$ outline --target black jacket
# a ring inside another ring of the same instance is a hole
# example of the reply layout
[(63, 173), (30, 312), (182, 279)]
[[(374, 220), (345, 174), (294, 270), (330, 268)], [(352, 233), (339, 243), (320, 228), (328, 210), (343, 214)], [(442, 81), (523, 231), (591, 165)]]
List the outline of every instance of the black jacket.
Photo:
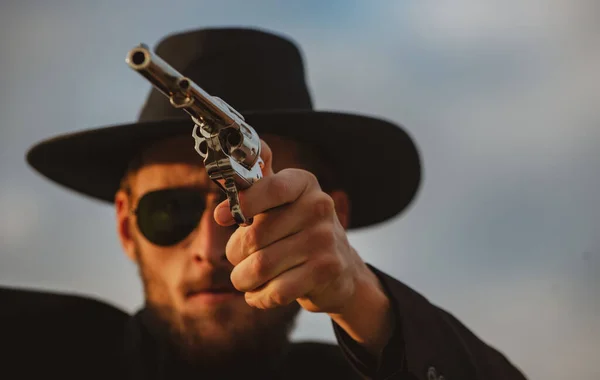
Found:
[[(5, 288), (0, 290), (0, 377), (8, 379), (72, 378), (125, 379), (172, 379), (173, 374), (161, 347), (144, 324), (140, 311), (132, 316), (110, 305), (79, 295), (50, 293), (23, 289)], [(397, 280), (375, 268), (371, 267), (382, 282), (392, 303), (396, 321), (394, 335), (379, 358), (370, 357), (337, 326), (333, 324), (337, 345), (317, 343), (293, 343), (283, 356), (282, 365), (277, 375), (286, 380), (307, 379), (363, 379), (398, 380), (402, 379), (445, 380), (488, 380), (492, 379), (515, 380), (525, 379), (522, 373), (499, 352), (482, 341), (450, 314), (428, 302), (425, 298)], [(213, 378), (199, 373), (198, 379)]]

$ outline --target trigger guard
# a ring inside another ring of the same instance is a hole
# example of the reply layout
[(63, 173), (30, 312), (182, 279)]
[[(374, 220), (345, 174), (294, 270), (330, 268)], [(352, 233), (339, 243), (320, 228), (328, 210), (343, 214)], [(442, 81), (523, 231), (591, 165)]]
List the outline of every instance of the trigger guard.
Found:
[(192, 131), (192, 136), (194, 139), (194, 148), (199, 155), (203, 158), (206, 159), (207, 155), (207, 153), (203, 153), (200, 148), (200, 144), (205, 141), (206, 141), (206, 137), (202, 137), (197, 134), (197, 130), (201, 127), (197, 124), (196, 123)]

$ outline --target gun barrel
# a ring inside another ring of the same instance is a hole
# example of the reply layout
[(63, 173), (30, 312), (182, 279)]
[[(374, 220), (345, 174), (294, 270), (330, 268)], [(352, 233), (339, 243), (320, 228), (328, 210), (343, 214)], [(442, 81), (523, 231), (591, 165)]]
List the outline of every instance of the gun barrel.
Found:
[(136, 71), (144, 77), (156, 88), (167, 97), (175, 108), (181, 108), (194, 118), (200, 120), (208, 119), (213, 122), (226, 126), (232, 124), (235, 120), (228, 114), (227, 110), (222, 108), (222, 104), (189, 79), (185, 77), (157, 55), (152, 52), (145, 44), (142, 44), (130, 50), (127, 55), (126, 62), (132, 69)]

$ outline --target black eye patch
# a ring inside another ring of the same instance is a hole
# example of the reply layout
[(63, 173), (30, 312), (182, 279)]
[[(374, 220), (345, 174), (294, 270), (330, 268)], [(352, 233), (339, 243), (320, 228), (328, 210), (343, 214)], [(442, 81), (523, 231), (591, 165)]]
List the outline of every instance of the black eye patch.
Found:
[(147, 193), (140, 198), (135, 213), (139, 230), (151, 243), (161, 246), (171, 246), (185, 239), (197, 226), (206, 208), (206, 201), (207, 193), (197, 188), (174, 188), (154, 191)]

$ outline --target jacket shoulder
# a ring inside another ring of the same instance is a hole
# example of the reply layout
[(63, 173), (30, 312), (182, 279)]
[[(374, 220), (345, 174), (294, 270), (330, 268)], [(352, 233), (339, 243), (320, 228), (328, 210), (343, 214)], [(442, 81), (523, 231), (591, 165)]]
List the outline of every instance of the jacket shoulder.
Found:
[(122, 348), (125, 330), (130, 317), (127, 313), (112, 305), (88, 296), (3, 286), (0, 290), (0, 332), (0, 350), (6, 354), (3, 359), (8, 365), (32, 361), (38, 364), (30, 367), (18, 366), (19, 373), (26, 374), (44, 365), (46, 373), (56, 372), (63, 375), (83, 368), (88, 369), (102, 367), (109, 362), (118, 360), (116, 356)]
[(339, 345), (330, 343), (305, 341), (292, 343), (288, 357), (288, 362), (291, 374), (290, 378), (295, 379), (305, 379), (309, 378), (314, 379), (361, 379), (353, 369), (345, 357)]

